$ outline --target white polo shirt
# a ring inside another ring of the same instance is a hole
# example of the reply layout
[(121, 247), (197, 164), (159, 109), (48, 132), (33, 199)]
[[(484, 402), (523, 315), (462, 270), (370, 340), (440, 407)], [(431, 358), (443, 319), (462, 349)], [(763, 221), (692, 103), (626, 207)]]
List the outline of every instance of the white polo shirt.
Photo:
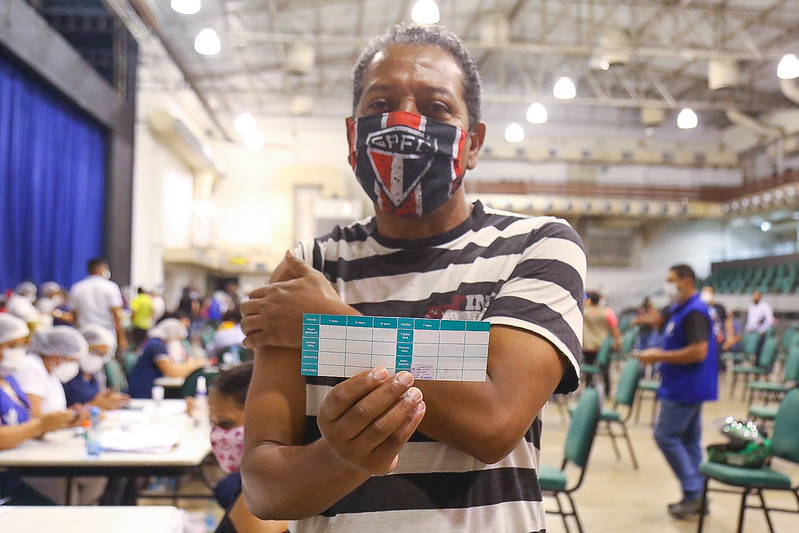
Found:
[(99, 275), (92, 275), (74, 284), (70, 293), (71, 308), (77, 312), (78, 326), (82, 327), (89, 324), (97, 324), (113, 332), (116, 331), (111, 311), (112, 308), (122, 308), (123, 304), (121, 293), (117, 284)]
[(24, 361), (20, 367), (13, 371), (12, 375), (26, 395), (35, 395), (42, 398), (42, 415), (67, 409), (67, 405), (63, 386), (57, 377), (47, 372), (41, 357), (35, 354), (27, 354)]
[(774, 318), (771, 306), (763, 300), (756, 304), (754, 302), (750, 303), (747, 313), (747, 317), (745, 329), (747, 331), (756, 331), (762, 334), (768, 331), (770, 327), (774, 324)]

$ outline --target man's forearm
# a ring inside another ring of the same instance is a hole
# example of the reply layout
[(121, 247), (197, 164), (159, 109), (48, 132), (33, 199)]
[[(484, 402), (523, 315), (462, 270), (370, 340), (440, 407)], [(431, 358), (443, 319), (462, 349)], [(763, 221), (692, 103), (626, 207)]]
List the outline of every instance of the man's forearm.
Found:
[(545, 341), (520, 330), (498, 326), (492, 327), (488, 373), (485, 382), (472, 382), (420, 381), (415, 384), (422, 390), (427, 406), (427, 412), (419, 428), (425, 434), (464, 452), (485, 463), (496, 463), (516, 447), (539, 411), (550, 397), (562, 377), (567, 361)]
[(674, 364), (693, 364), (701, 362), (706, 358), (707, 352), (707, 341), (699, 343), (695, 343), (679, 349), (673, 350), (662, 350), (656, 361), (663, 362)]
[(244, 497), (248, 508), (256, 516), (263, 520), (292, 520), (317, 515), (354, 490), (370, 477), (369, 472), (357, 470), (346, 463), (328, 446), (323, 437), (308, 446), (289, 446), (272, 443), (261, 444), (250, 453), (242, 464), (242, 480)]

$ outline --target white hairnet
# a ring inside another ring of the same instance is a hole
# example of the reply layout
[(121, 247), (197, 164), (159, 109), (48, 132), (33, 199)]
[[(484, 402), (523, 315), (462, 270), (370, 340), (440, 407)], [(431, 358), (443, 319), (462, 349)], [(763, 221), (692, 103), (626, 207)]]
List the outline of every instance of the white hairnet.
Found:
[(0, 343), (3, 343), (19, 339), (26, 338), (29, 334), (29, 329), (23, 320), (13, 315), (6, 313), (0, 313)]
[(184, 324), (177, 319), (173, 318), (167, 318), (160, 322), (149, 330), (148, 336), (152, 338), (157, 338), (162, 340), (177, 339), (185, 339), (188, 335), (188, 331)]
[(56, 326), (51, 329), (35, 332), (32, 338), (29, 350), (40, 355), (58, 355), (69, 358), (78, 359), (84, 356), (88, 353), (88, 344), (85, 338), (75, 329), (69, 326), (62, 325)]
[(116, 346), (116, 336), (111, 331), (96, 324), (88, 324), (80, 329), (80, 333), (84, 336), (89, 346), (98, 345), (106, 346), (112, 351)]
[(31, 296), (35, 297), (37, 293), (37, 289), (35, 284), (29, 281), (23, 281), (16, 286), (15, 291), (18, 294), (24, 296)]
[(41, 291), (42, 295), (47, 296), (51, 296), (60, 290), (61, 288), (59, 284), (53, 281), (48, 281), (43, 283), (41, 287)]

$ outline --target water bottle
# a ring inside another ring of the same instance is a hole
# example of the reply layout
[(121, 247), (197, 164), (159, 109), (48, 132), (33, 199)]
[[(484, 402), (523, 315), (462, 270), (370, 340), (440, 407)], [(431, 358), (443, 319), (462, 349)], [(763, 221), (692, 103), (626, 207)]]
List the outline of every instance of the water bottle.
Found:
[(100, 410), (99, 407), (94, 406), (90, 408), (90, 419), (83, 422), (86, 433), (86, 447), (87, 455), (92, 458), (98, 458), (102, 451), (102, 447), (99, 440), (98, 430)]
[(194, 410), (192, 414), (196, 421), (202, 421), (207, 419), (209, 413), (207, 399), (207, 384), (205, 376), (199, 376), (197, 379)]
[(203, 519), (204, 532), (208, 533), (212, 533), (216, 530), (217, 526), (217, 522), (216, 507), (214, 504), (213, 500), (209, 500), (204, 514)]

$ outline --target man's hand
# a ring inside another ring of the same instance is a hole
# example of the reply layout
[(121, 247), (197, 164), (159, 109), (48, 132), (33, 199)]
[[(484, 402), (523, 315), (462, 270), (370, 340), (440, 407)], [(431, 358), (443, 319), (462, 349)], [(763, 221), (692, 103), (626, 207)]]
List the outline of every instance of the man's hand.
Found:
[(241, 309), (243, 317), (241, 324), (242, 330), (247, 336), (243, 344), (247, 348), (253, 349), (258, 347), (275, 346), (299, 349), (301, 344), (303, 313), (335, 314), (353, 314), (354, 310), (342, 302), (335, 290), (322, 273), (316, 270), (289, 251), (276, 271), (269, 286), (259, 288), (249, 294), (250, 299), (242, 304)]
[(387, 369), (379, 367), (369, 371), (363, 372), (334, 387), (322, 403), (317, 421), (321, 432), (331, 449), (353, 468), (371, 475), (386, 475), (397, 466), (398, 454), (422, 420), (426, 407), (420, 390), (413, 386), (412, 374), (403, 371), (390, 378)]
[(662, 355), (662, 351), (658, 348), (649, 348), (641, 351), (633, 352), (631, 355), (639, 359), (641, 363), (645, 365), (657, 363), (660, 360)]

